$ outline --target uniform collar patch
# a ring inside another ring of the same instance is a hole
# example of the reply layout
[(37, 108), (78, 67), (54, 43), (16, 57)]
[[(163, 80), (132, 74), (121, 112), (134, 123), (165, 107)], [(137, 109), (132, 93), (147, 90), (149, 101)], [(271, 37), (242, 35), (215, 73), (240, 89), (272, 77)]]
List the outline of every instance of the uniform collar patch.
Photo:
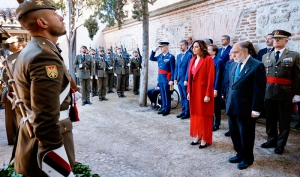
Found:
[(48, 66), (45, 66), (47, 74), (48, 77), (53, 79), (56, 78), (57, 78), (58, 74), (57, 68), (56, 65), (52, 65)]

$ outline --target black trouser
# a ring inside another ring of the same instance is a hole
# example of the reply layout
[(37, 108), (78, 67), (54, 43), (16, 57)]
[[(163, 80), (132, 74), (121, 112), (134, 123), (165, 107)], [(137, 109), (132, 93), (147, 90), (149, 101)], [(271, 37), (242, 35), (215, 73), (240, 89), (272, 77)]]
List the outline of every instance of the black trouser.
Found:
[(129, 90), (129, 74), (124, 74), (126, 75), (125, 84), (125, 89)]
[(114, 86), (114, 74), (112, 73), (107, 73), (107, 86), (109, 91), (113, 91), (112, 90)]
[[(266, 131), (268, 135), (268, 139), (267, 141), (272, 144), (273, 143), (278, 145), (276, 146), (284, 147), (286, 144), (290, 130), (291, 114), (292, 116), (293, 108), (293, 104), (291, 100), (278, 100), (266, 99), (265, 101), (266, 121)], [(277, 126), (277, 119), (279, 122), (279, 133), (278, 135)]]
[(133, 92), (138, 92), (139, 91), (140, 77), (139, 75), (134, 75), (133, 73)]
[(228, 120), (231, 137), (234, 146), (234, 150), (237, 152), (237, 156), (246, 162), (251, 164), (254, 160), (253, 150), (254, 146), (255, 134), (255, 129), (256, 119), (251, 117), (249, 113), (249, 117), (239, 117), (232, 115), (230, 109), (228, 115), (229, 115)]
[(97, 78), (96, 80), (95, 75), (93, 75), (93, 79), (91, 81), (92, 89), (91, 90), (92, 94), (96, 94), (98, 90), (98, 85), (97, 87), (98, 83), (97, 85)]
[(160, 90), (150, 89), (149, 91), (148, 89), (146, 93), (152, 105), (154, 103), (156, 106), (157, 102), (157, 97), (160, 93)]
[(215, 117), (214, 121), (214, 125), (215, 127), (219, 127), (220, 126), (221, 118), (221, 95), (219, 90), (218, 92), (218, 96), (214, 98), (214, 119)]
[(125, 73), (124, 75), (120, 74), (118, 74), (117, 77), (118, 81), (117, 79), (117, 94), (120, 95), (124, 95), (125, 85), (126, 77)]

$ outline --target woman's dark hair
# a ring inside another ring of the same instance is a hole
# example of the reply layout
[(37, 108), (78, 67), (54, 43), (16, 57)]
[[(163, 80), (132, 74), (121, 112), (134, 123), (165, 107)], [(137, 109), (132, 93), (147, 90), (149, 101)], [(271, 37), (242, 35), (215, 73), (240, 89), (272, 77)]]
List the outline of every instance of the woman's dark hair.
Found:
[(246, 41), (248, 44), (248, 52), (252, 57), (256, 59), (257, 58), (257, 54), (255, 49), (253, 45), (250, 41)]
[(193, 48), (195, 43), (198, 43), (200, 47), (201, 52), (200, 55), (201, 58), (204, 58), (209, 55), (208, 51), (207, 50), (207, 44), (202, 40), (197, 40), (192, 43), (192, 48)]

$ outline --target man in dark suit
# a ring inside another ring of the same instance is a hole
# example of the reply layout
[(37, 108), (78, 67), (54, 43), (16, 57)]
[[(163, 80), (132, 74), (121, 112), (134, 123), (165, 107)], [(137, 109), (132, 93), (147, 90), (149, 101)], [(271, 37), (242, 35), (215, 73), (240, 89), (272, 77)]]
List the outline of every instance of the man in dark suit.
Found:
[(209, 45), (208, 47), (208, 51), (214, 61), (215, 72), (214, 91), (214, 112), (215, 118), (213, 127), (213, 131), (217, 131), (219, 128), (221, 120), (221, 93), (222, 79), (224, 67), (224, 61), (219, 58), (215, 55), (218, 53), (218, 49), (216, 45)]
[[(268, 54), (264, 55), (262, 61), (266, 69), (267, 81), (267, 87), (265, 99), (266, 125), (266, 131), (268, 135), (267, 141), (260, 146), (263, 148), (270, 148), (275, 147), (274, 153), (278, 154), (282, 154), (288, 138), (290, 129), (290, 124), (293, 107), (293, 102), (300, 102), (300, 54), (297, 52), (291, 51), (285, 48), (291, 33), (283, 30), (275, 30), (273, 33), (273, 41), (274, 51)], [(277, 119), (279, 123), (279, 135), (277, 129)]]
[(192, 47), (192, 45), (193, 41), (192, 36), (188, 36), (186, 39), (188, 43), (188, 47), (187, 50), (192, 54), (193, 54)]
[(271, 33), (267, 35), (266, 38), (266, 43), (267, 47), (260, 50), (259, 50), (257, 58), (257, 60), (262, 61), (263, 55), (267, 53), (272, 52), (274, 50), (273, 45), (273, 33)]
[(249, 44), (246, 42), (239, 42), (235, 44), (231, 50), (235, 63), (232, 63), (229, 74), (229, 87), (228, 96), (226, 102), (226, 114), (229, 115), (229, 126), (234, 149), (237, 153), (236, 156), (227, 159), (231, 163), (238, 163), (237, 168), (241, 170), (244, 169), (253, 164), (254, 158), (253, 151), (255, 135), (255, 126), (256, 118), (260, 115), (264, 102), (266, 83), (265, 69), (263, 64), (250, 56), (248, 52), (249, 48)]
[(175, 69), (174, 78), (174, 83), (177, 84), (178, 84), (179, 93), (180, 93), (182, 109), (181, 113), (176, 116), (177, 118), (186, 119), (190, 117), (189, 106), (188, 100), (187, 99), (187, 95), (186, 90), (187, 92), (188, 71), (189, 64), (191, 57), (192, 59), (192, 54), (187, 50), (188, 44), (189, 43), (185, 40), (181, 40), (183, 41), (180, 41), (180, 48), (181, 52), (177, 57)]
[(223, 60), (224, 64), (225, 63), (229, 60), (229, 53), (232, 47), (228, 44), (230, 44), (230, 37), (227, 35), (223, 35), (221, 38), (221, 43), (223, 47), (220, 48), (218, 52), (217, 57)]

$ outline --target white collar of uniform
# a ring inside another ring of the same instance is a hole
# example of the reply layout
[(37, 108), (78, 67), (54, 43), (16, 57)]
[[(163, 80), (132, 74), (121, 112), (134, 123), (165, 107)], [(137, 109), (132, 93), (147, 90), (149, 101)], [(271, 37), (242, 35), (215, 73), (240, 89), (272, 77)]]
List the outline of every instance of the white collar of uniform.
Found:
[(275, 54), (276, 56), (276, 52), (279, 51), (280, 51), (280, 54), (278, 55), (281, 55), (285, 49), (284, 47), (283, 49), (279, 50), (274, 49)]
[(164, 56), (168, 55), (169, 52), (165, 53), (167, 54), (161, 54)]

